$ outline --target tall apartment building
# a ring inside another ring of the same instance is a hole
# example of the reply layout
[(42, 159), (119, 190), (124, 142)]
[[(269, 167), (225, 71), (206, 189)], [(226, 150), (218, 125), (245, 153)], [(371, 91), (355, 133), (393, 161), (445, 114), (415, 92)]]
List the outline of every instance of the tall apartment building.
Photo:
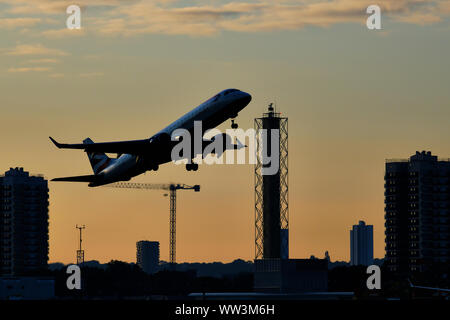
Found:
[(364, 221), (359, 221), (359, 225), (353, 225), (353, 227), (350, 231), (350, 265), (363, 265), (368, 266), (373, 264), (373, 225), (366, 225)]
[(153, 241), (140, 241), (136, 243), (137, 249), (137, 263), (143, 271), (149, 274), (152, 274), (158, 271), (159, 265), (160, 252), (159, 247), (159, 242)]
[(33, 271), (47, 267), (49, 246), (48, 248), (48, 208), (49, 204), (48, 195), (48, 186), (47, 182), (43, 177), (37, 176), (32, 176), (21, 168), (11, 169), (5, 173), (4, 176), (0, 176), (0, 275), (8, 276), (25, 275), (30, 275)]
[(385, 186), (385, 235), (386, 251), (385, 262), (389, 270), (406, 274), (417, 271), (427, 271), (431, 265), (444, 265), (450, 263), (450, 159), (442, 160), (428, 152), (422, 151), (415, 154), (408, 159), (386, 161)]

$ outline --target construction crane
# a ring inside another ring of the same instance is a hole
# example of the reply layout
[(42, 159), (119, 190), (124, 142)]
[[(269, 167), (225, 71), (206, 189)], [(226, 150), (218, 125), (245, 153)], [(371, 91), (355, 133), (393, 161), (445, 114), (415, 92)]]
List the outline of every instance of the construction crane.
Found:
[(190, 185), (176, 183), (166, 184), (138, 183), (122, 182), (116, 183), (105, 185), (105, 187), (119, 188), (128, 189), (135, 189), (158, 190), (168, 190), (170, 194), (170, 207), (169, 211), (170, 219), (169, 244), (169, 262), (173, 269), (176, 262), (176, 190), (193, 190), (196, 192), (200, 192), (200, 185), (188, 186)]

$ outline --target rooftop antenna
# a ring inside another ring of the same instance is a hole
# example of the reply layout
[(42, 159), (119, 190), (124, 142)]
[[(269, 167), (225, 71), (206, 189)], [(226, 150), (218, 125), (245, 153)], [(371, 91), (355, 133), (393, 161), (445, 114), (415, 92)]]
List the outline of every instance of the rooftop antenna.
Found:
[(84, 262), (84, 250), (82, 250), (82, 230), (85, 229), (85, 225), (80, 226), (76, 225), (76, 228), (79, 229), (79, 250), (77, 250), (77, 265), (83, 264)]

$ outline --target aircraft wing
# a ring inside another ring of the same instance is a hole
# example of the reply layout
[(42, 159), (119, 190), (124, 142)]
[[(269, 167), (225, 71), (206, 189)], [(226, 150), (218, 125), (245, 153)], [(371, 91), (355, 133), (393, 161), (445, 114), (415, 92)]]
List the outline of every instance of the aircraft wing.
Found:
[(419, 286), (413, 285), (411, 281), (408, 278), (408, 281), (410, 285), (411, 288), (416, 288), (420, 289), (429, 290), (445, 292), (450, 292), (450, 289), (441, 288), (427, 287), (423, 286)]
[(419, 286), (414, 285), (413, 287), (412, 285), (412, 288), (416, 288), (420, 289), (436, 291), (445, 292), (450, 292), (450, 289), (440, 288), (429, 287)]
[(75, 176), (69, 177), (55, 178), (50, 181), (61, 181), (80, 182), (93, 182), (97, 177), (94, 175), (85, 175), (83, 176)]
[(101, 152), (106, 153), (129, 154), (133, 154), (138, 155), (143, 153), (148, 148), (150, 143), (148, 139), (113, 142), (107, 142), (87, 144), (65, 144), (59, 143), (51, 137), (49, 137), (56, 147), (62, 149), (81, 149), (87, 152)]

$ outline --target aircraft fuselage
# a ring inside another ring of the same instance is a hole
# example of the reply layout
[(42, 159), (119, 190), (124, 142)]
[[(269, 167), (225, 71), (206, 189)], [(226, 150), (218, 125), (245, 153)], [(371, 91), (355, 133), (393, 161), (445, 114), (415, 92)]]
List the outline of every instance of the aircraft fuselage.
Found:
[[(134, 154), (124, 153), (115, 158), (99, 158), (96, 160), (98, 164), (104, 160), (103, 165), (97, 173), (94, 169), (95, 176), (90, 180), (74, 180), (69, 178), (59, 178), (54, 180), (59, 181), (82, 181), (89, 182), (89, 186), (93, 187), (120, 181), (126, 181), (149, 170), (156, 169), (160, 165), (171, 161), (171, 151), (172, 147), (175, 142), (171, 140), (172, 134), (176, 129), (184, 129), (193, 134), (195, 121), (201, 121), (203, 132), (210, 129), (214, 128), (229, 119), (235, 118), (241, 110), (247, 106), (251, 100), (251, 95), (242, 91), (235, 89), (228, 89), (219, 93), (198, 106), (148, 139), (148, 145), (144, 140), (130, 141), (139, 143), (139, 151)], [(62, 145), (51, 139), (60, 148), (67, 148), (82, 149), (83, 145)], [(90, 157), (102, 157), (101, 155), (91, 151)], [(109, 148), (103, 151), (109, 153)], [(89, 176), (82, 176), (77, 178), (83, 178)], [(192, 159), (197, 155), (192, 154)], [(84, 150), (89, 153), (87, 148)]]

